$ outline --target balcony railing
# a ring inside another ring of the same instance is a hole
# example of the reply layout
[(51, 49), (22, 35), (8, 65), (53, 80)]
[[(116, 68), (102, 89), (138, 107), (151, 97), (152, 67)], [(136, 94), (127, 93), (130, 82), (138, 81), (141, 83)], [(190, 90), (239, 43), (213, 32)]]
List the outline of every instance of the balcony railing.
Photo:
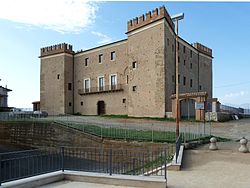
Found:
[(116, 92), (123, 91), (123, 85), (121, 84), (117, 84), (115, 85), (107, 85), (99, 87), (93, 87), (81, 89), (78, 90), (78, 93), (81, 95), (85, 95), (98, 93), (111, 92)]

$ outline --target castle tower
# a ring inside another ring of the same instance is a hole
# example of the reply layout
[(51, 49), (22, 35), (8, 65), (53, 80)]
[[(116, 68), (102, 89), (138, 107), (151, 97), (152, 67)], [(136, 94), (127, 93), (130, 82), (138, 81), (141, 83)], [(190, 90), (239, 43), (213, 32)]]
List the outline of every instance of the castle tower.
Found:
[(165, 117), (165, 105), (166, 101), (165, 92), (166, 83), (165, 76), (166, 72), (165, 67), (165, 54), (166, 50), (165, 43), (166, 33), (167, 27), (173, 28), (174, 26), (164, 6), (159, 8), (157, 8), (139, 17), (137, 17), (132, 20), (128, 21), (128, 29), (127, 33), (128, 37), (128, 61), (130, 69), (129, 70), (129, 93), (128, 116)]
[(71, 45), (64, 43), (47, 47), (41, 48), (40, 60), (41, 64), (40, 71), (40, 99), (41, 111), (46, 111), (49, 115), (68, 114), (72, 114), (74, 109), (73, 84), (73, 71), (74, 67), (73, 56), (74, 52)]

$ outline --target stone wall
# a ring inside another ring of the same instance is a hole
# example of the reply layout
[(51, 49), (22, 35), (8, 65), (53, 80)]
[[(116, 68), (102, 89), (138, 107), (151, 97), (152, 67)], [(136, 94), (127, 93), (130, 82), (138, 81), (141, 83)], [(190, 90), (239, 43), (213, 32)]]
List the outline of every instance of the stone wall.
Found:
[(47, 123), (17, 122), (0, 122), (0, 142), (12, 143), (14, 144), (32, 147), (42, 148), (45, 147), (58, 147), (62, 146), (77, 147), (91, 147), (114, 148), (128, 149), (131, 148), (141, 148), (153, 150), (156, 150), (165, 146), (165, 144), (161, 144), (146, 142), (130, 142), (118, 140), (101, 139), (101, 138), (87, 134), (84, 134), (83, 132), (54, 123)]

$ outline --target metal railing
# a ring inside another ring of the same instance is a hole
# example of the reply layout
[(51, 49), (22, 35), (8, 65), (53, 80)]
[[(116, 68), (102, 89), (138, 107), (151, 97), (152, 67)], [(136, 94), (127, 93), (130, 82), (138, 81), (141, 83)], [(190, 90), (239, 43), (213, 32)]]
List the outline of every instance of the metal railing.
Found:
[[(165, 125), (164, 122), (145, 123), (145, 120), (138, 120), (132, 123), (125, 119), (123, 123), (115, 122), (108, 119), (94, 120), (81, 116), (66, 115), (62, 116), (54, 116), (43, 118), (39, 118), (39, 116), (31, 114), (14, 114), (10, 113), (0, 113), (0, 121), (13, 121), (30, 122), (34, 123), (39, 122), (55, 123), (61, 126), (66, 126), (64, 127), (80, 131), (84, 133), (100, 137), (101, 138), (115, 139), (130, 140), (141, 141), (160, 142), (175, 143), (176, 139), (175, 134), (175, 127), (171, 125)], [(211, 123), (198, 123), (190, 124), (182, 123), (180, 126), (180, 134), (183, 142), (188, 142), (207, 137), (211, 135)]]
[[(54, 122), (63, 126), (84, 132), (84, 133), (100, 137), (101, 138), (115, 139), (130, 140), (141, 141), (158, 142), (175, 143), (176, 139), (175, 126), (162, 126), (154, 124), (148, 126), (144, 126), (140, 124), (136, 125), (124, 124), (121, 125), (117, 124), (111, 124), (103, 122), (99, 124), (100, 123), (86, 122), (70, 122), (58, 120)], [(211, 135), (211, 124), (206, 124), (200, 123), (202, 124), (190, 125), (186, 126), (181, 126), (180, 131), (182, 142), (188, 142), (207, 137)]]
[(123, 84), (116, 84), (114, 85), (106, 85), (99, 87), (93, 87), (81, 89), (78, 90), (78, 93), (81, 95), (92, 94), (94, 93), (109, 92), (121, 91), (125, 88), (123, 88)]
[(176, 140), (176, 162), (177, 164), (179, 154), (180, 148), (182, 141), (181, 136), (180, 134)]
[[(110, 175), (114, 174), (135, 175), (145, 175), (147, 172), (152, 171), (160, 166), (165, 165), (172, 160), (173, 152), (173, 147), (169, 144), (164, 147), (150, 150), (137, 148), (124, 149), (112, 148), (82, 148), (62, 147), (58, 149), (34, 150), (19, 152), (0, 153), (0, 184), (6, 182), (56, 171), (61, 170), (69, 170), (90, 172), (107, 173)], [(166, 169), (155, 175), (166, 177)]]

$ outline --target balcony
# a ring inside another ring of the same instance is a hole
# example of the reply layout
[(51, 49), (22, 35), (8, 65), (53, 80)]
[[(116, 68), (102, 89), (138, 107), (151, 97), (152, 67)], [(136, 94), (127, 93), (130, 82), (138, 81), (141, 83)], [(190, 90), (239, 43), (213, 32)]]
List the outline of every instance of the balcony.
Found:
[(95, 87), (80, 89), (78, 90), (78, 94), (83, 95), (95, 94), (102, 93), (117, 92), (123, 91), (123, 85), (121, 84), (118, 84), (114, 85), (107, 85), (100, 87)]

